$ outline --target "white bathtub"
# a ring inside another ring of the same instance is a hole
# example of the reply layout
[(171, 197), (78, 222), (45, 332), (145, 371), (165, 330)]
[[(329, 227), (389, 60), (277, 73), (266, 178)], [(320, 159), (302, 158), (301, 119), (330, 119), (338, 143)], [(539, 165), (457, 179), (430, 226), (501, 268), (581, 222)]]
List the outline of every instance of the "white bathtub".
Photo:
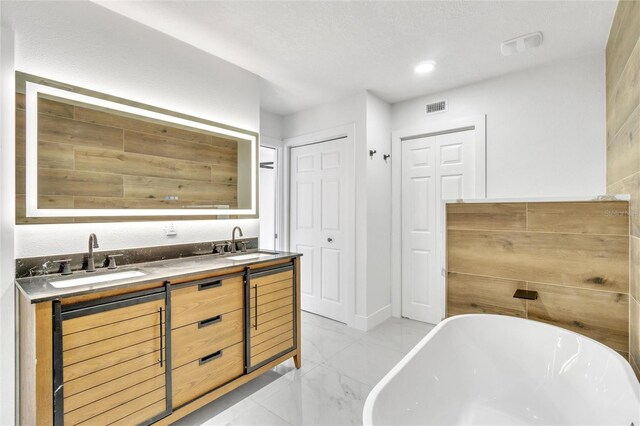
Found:
[(497, 315), (464, 315), (450, 318), (440, 323), (379, 382), (368, 396), (364, 409), (364, 425), (371, 425), (606, 425), (640, 426), (640, 385), (628, 363), (618, 353), (591, 339), (564, 329), (534, 321)]

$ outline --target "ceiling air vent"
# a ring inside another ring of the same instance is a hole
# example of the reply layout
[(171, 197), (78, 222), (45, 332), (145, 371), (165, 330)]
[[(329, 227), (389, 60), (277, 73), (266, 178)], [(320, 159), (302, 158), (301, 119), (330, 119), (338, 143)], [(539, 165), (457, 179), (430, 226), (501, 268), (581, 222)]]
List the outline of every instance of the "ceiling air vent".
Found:
[(440, 101), (434, 102), (426, 105), (426, 114), (428, 115), (445, 112), (448, 110), (448, 105), (446, 100), (442, 100)]

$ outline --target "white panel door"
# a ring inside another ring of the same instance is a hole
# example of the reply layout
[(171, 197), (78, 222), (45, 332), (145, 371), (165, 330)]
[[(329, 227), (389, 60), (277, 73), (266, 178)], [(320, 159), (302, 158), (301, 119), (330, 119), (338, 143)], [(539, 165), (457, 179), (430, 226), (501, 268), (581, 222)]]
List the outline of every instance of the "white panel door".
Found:
[(402, 142), (402, 316), (428, 322), (432, 322), (437, 312), (437, 298), (434, 273), (436, 266), (436, 137), (425, 137)]
[(347, 174), (345, 159), (346, 140), (337, 140), (291, 148), (290, 181), (290, 246), (292, 251), (302, 253), (301, 263), (301, 309), (343, 322), (346, 320), (345, 289), (345, 273), (346, 269), (345, 242), (345, 189)]
[(402, 315), (417, 320), (436, 324), (444, 317), (444, 278), (441, 273), (441, 267), (444, 263), (444, 220), (442, 200), (470, 197), (474, 195), (474, 130), (465, 131), (402, 141), (402, 217)]

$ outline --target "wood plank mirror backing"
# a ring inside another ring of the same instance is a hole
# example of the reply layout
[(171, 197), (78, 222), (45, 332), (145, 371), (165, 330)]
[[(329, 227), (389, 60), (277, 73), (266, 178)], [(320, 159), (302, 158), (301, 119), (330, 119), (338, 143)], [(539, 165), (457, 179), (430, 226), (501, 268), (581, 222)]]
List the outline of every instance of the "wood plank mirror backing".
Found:
[(51, 223), (147, 220), (207, 219), (257, 215), (257, 134), (243, 130), (28, 75), (17, 72), (16, 115), (16, 223)]

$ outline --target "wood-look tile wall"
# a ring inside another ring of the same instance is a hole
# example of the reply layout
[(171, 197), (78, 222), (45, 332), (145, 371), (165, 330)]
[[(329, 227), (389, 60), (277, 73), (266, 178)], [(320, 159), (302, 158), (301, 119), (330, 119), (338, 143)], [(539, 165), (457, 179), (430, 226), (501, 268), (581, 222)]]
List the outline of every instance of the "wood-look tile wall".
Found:
[[(186, 205), (227, 205), (231, 208), (237, 208), (238, 200), (237, 172), (238, 164), (237, 142), (207, 134), (81, 106), (40, 98), (38, 120), (38, 178), (39, 206), (44, 208), (89, 209), (117, 208), (157, 209), (170, 208), (179, 209)], [(30, 218), (25, 216), (25, 105), (24, 94), (16, 93), (16, 223), (85, 222), (97, 218)], [(174, 219), (201, 219), (201, 216), (185, 216)], [(149, 217), (137, 217), (126, 220), (144, 220), (155, 219)], [(179, 200), (166, 200), (167, 195), (177, 196)], [(100, 218), (122, 222), (123, 218)]]
[[(622, 201), (596, 201), (590, 202), (448, 204), (447, 209), (447, 316), (470, 313), (489, 313), (516, 316), (540, 321), (563, 327), (591, 337), (613, 348), (626, 356), (629, 350), (629, 203)], [(517, 289), (536, 290), (540, 296), (535, 302), (512, 298)]]
[(610, 32), (606, 49), (606, 117), (607, 139), (607, 192), (612, 194), (619, 193), (631, 193), (630, 210), (630, 325), (630, 361), (636, 373), (640, 378), (640, 1), (630, 1), (622, 0), (618, 4)]

